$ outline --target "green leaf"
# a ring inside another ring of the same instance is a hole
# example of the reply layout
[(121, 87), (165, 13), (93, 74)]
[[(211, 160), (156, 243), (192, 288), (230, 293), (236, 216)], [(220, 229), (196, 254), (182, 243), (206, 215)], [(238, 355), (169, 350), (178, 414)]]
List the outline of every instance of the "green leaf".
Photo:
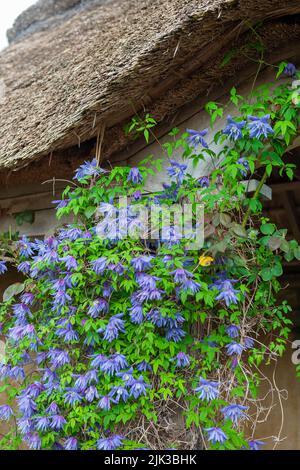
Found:
[(25, 285), (22, 283), (15, 283), (11, 285), (4, 291), (3, 296), (3, 301), (6, 302), (13, 298), (14, 297), (24, 291)]

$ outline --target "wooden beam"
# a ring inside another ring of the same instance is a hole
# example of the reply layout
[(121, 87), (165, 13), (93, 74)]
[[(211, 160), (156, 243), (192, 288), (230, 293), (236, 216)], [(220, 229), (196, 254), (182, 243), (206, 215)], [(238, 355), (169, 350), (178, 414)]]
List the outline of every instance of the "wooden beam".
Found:
[(274, 193), (278, 194), (279, 193), (283, 193), (287, 191), (300, 191), (300, 181), (292, 181), (294, 182), (289, 182), (274, 184), (270, 184), (271, 187), (273, 192)]
[(287, 191), (282, 193), (282, 197), (283, 205), (286, 210), (286, 214), (294, 236), (296, 240), (300, 243), (300, 227), (299, 220), (296, 207), (295, 202), (292, 191)]

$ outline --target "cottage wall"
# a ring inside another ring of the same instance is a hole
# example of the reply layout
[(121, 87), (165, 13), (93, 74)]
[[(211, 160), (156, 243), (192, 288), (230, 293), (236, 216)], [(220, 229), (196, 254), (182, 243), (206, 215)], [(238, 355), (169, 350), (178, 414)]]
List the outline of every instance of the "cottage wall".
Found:
[[(256, 437), (273, 436), (281, 429), (281, 435), (282, 441), (278, 443), (277, 449), (300, 449), (300, 385), (295, 376), (295, 367), (291, 361), (291, 347), (289, 347), (283, 358), (279, 360), (274, 371), (274, 363), (262, 370), (265, 375), (260, 393), (263, 398), (270, 386), (270, 381), (273, 381), (273, 394), (268, 393), (263, 406), (272, 406), (267, 422), (258, 423)], [(23, 189), (16, 187), (0, 190), (0, 208), (2, 212), (0, 219), (0, 231), (18, 231), (22, 234), (34, 236), (42, 236), (54, 230), (58, 223), (55, 219), (54, 209), (51, 200), (60, 198), (61, 185), (47, 187), (39, 185), (30, 184)], [(162, 183), (167, 181), (168, 177), (166, 171), (168, 165), (167, 158), (160, 146), (171, 138), (163, 131), (158, 131), (159, 141), (143, 147), (140, 142), (130, 149), (115, 156), (110, 161), (112, 165), (127, 165), (134, 166), (150, 155), (165, 160), (164, 168), (160, 174), (150, 178), (146, 188), (150, 191), (160, 190)], [(198, 129), (209, 128), (209, 118), (206, 112), (200, 110), (196, 102), (186, 107), (177, 117), (173, 124), (183, 130), (187, 128)], [(24, 222), (22, 225), (18, 225), (16, 215), (27, 210), (34, 211), (34, 218), (33, 223)], [(201, 163), (195, 171), (190, 165), (190, 172), (199, 177), (207, 174), (211, 164), (209, 160)], [(16, 281), (18, 276), (13, 272), (6, 276), (1, 278), (0, 287), (0, 295), (6, 286)], [(234, 107), (230, 105), (226, 110), (224, 118), (219, 120), (217, 124), (218, 129), (224, 128), (227, 114), (236, 115)], [(275, 73), (269, 69), (259, 81), (260, 85), (269, 81)], [(250, 79), (239, 91), (242, 95), (246, 93), (251, 89), (253, 83)], [(219, 90), (219, 100), (226, 102), (224, 95), (228, 90), (228, 86)], [(266, 449), (274, 446), (273, 438), (270, 437)], [(172, 158), (180, 160), (180, 148)], [(49, 171), (49, 179), (55, 176), (55, 168)], [(209, 143), (212, 139), (212, 132), (210, 131), (207, 137)], [(296, 339), (298, 334), (294, 333), (290, 340)], [(0, 404), (6, 398), (0, 394)], [(4, 433), (7, 427), (1, 427), (0, 432)], [(212, 143), (212, 148), (217, 148)]]

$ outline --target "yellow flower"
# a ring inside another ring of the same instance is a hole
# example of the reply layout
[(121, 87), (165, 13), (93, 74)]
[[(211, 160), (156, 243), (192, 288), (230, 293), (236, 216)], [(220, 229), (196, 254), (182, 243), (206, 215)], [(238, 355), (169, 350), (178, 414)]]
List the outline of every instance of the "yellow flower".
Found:
[(212, 257), (208, 256), (206, 256), (202, 255), (201, 257), (200, 255), (199, 261), (199, 265), (203, 266), (207, 266), (211, 265), (214, 260)]

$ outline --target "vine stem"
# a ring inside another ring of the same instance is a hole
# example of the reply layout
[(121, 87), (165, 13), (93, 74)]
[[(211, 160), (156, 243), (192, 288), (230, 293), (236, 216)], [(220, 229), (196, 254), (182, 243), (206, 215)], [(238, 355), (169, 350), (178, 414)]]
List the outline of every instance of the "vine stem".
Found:
[[(256, 200), (268, 176), (267, 171), (266, 169), (261, 180), (255, 191), (255, 192), (251, 200)], [(250, 203), (243, 219), (242, 223), (242, 227), (245, 228), (248, 220), (251, 213), (251, 208)]]

